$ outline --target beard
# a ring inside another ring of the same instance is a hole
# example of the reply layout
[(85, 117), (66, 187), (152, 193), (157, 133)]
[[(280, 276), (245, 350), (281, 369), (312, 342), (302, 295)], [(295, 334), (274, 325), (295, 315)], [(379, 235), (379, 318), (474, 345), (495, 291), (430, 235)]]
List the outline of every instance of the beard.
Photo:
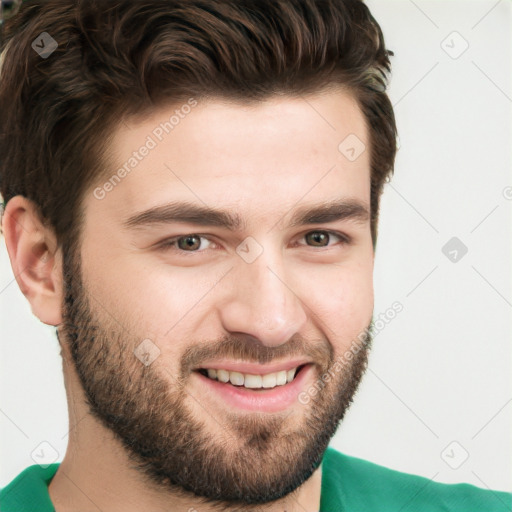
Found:
[[(335, 356), (332, 346), (325, 338), (314, 343), (297, 337), (278, 347), (267, 347), (253, 339), (229, 337), (216, 341), (205, 341), (189, 345), (179, 360), (179, 371), (174, 375), (164, 366), (142, 364), (134, 355), (134, 350), (145, 336), (139, 336), (108, 316), (87, 291), (82, 279), (80, 263), (68, 250), (63, 263), (65, 292), (63, 322), (60, 327), (61, 342), (67, 344), (91, 414), (121, 442), (133, 465), (149, 486), (182, 498), (202, 497), (205, 503), (216, 505), (218, 509), (253, 510), (253, 505), (267, 503), (283, 498), (299, 488), (320, 465), (325, 451), (352, 400), (366, 368), (371, 342), (371, 323), (359, 337), (359, 348), (337, 373), (332, 372)], [(209, 422), (200, 419), (190, 406), (195, 400), (198, 404), (208, 398), (193, 396), (188, 385), (193, 369), (210, 358), (222, 357), (264, 363), (293, 356), (307, 356), (314, 364), (318, 379), (330, 369), (331, 379), (321, 382), (322, 389), (293, 410), (270, 414), (257, 412), (224, 410)]]

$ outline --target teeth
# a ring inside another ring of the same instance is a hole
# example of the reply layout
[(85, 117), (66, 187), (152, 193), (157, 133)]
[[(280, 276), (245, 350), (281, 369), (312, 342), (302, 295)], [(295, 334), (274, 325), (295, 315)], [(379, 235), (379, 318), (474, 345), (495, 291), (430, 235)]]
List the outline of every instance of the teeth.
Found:
[(287, 382), (291, 382), (294, 378), (295, 374), (297, 368), (295, 368), (288, 371), (287, 372)]
[(262, 379), (262, 386), (265, 388), (272, 388), (276, 386), (277, 384), (277, 375), (278, 374), (274, 373), (272, 374), (268, 374), (263, 376)]
[(243, 384), (245, 388), (261, 388), (262, 386), (262, 377), (259, 375), (244, 374), (244, 382)]
[(225, 383), (229, 381), (229, 372), (225, 370), (217, 370), (217, 379), (221, 382)]
[(239, 372), (223, 370), (224, 369), (207, 369), (207, 373), (209, 378), (225, 383), (229, 382), (233, 385), (238, 386), (243, 386), (250, 389), (262, 389), (260, 388), (270, 389), (277, 386), (281, 386), (293, 381), (297, 370), (296, 368), (286, 371), (285, 370), (264, 375), (243, 374)]
[(287, 371), (281, 371), (276, 373), (276, 384), (279, 385), (283, 385), (287, 383)]
[(239, 385), (239, 386), (244, 384), (244, 375), (240, 373), (236, 372), (229, 372), (229, 379), (231, 383), (231, 384), (235, 385)]

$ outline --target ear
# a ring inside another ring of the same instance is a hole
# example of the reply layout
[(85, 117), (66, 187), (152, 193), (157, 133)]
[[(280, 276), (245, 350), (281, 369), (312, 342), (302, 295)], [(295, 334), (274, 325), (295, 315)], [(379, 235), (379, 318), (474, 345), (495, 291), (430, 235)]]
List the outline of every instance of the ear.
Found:
[(52, 229), (44, 225), (40, 217), (38, 209), (33, 202), (22, 196), (18, 195), (10, 199), (6, 205), (2, 220), (2, 229), (5, 236), (7, 249), (14, 275), (20, 289), (30, 303), (32, 311), (43, 323), (55, 326), (62, 322), (62, 264), (61, 253), (57, 246), (57, 241)]

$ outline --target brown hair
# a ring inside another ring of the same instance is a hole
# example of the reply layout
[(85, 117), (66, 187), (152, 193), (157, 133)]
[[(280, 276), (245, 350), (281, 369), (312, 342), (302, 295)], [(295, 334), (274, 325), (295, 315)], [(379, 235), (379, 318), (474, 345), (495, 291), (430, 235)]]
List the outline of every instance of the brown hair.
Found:
[[(385, 49), (382, 31), (361, 0), (48, 0), (30, 0), (23, 3), (18, 13), (5, 23), (1, 46), (3, 61), (0, 82), (0, 190), (6, 203), (15, 195), (23, 195), (35, 203), (43, 219), (53, 227), (60, 246), (71, 247), (79, 238), (82, 194), (106, 172), (102, 164), (111, 132), (124, 116), (143, 113), (163, 103), (186, 98), (224, 97), (241, 101), (258, 101), (280, 93), (293, 95), (313, 92), (331, 84), (341, 84), (354, 94), (369, 127), (371, 172), (371, 230), (374, 247), (376, 243), (379, 200), (386, 178), (392, 174), (396, 149), (396, 127), (392, 106), (385, 91), (392, 52)], [(43, 59), (33, 46), (45, 32), (59, 44), (54, 52)]]

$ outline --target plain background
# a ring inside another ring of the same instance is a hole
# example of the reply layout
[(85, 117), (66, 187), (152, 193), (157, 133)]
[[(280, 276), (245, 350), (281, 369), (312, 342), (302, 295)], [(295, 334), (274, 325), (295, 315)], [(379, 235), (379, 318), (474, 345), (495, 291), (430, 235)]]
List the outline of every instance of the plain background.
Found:
[[(418, 474), (440, 482), (464, 482), (500, 490), (510, 490), (512, 457), (512, 405), (510, 333), (512, 304), (511, 268), (512, 130), (512, 10), (510, 1), (369, 1), (369, 6), (384, 32), (387, 47), (395, 51), (390, 96), (395, 108), (400, 139), (394, 177), (383, 194), (375, 273), (375, 319), (398, 300), (404, 308), (375, 338), (369, 369), (353, 405), (331, 443), (338, 450), (402, 471)], [(0, 487), (5, 485), (24, 468), (34, 463), (30, 455), (44, 440), (56, 448), (61, 461), (66, 448), (68, 423), (59, 351), (53, 328), (42, 325), (34, 316), (15, 283), (3, 240), (0, 249), (1, 390), (0, 409), (1, 450)]]

